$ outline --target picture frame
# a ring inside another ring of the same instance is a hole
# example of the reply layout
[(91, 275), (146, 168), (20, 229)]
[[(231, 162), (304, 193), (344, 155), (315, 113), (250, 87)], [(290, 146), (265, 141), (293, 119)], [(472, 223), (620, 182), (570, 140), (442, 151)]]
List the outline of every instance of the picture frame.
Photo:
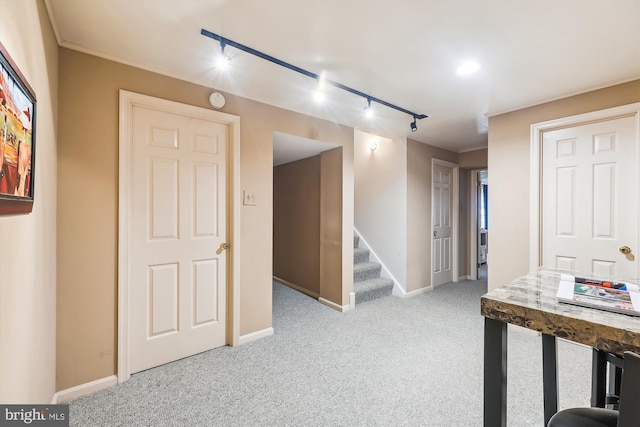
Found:
[(36, 128), (36, 98), (35, 93), (9, 54), (4, 45), (0, 41), (0, 195), (0, 215), (29, 213), (33, 210), (34, 194), (34, 184)]

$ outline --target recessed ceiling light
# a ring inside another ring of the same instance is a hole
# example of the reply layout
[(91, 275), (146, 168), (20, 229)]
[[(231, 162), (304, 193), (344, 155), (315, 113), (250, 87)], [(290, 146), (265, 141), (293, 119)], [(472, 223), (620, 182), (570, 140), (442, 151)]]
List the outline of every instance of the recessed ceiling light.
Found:
[(477, 72), (481, 65), (476, 62), (471, 61), (463, 64), (459, 67), (456, 71), (458, 75), (467, 75)]

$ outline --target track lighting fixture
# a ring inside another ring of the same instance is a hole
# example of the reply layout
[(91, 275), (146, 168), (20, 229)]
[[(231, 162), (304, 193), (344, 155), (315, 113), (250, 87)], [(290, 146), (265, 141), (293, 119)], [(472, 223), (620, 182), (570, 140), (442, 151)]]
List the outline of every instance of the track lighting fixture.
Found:
[(230, 58), (224, 54), (225, 46), (230, 46), (291, 70), (317, 80), (319, 84), (333, 86), (363, 98), (367, 101), (368, 105), (366, 109), (367, 115), (372, 114), (371, 103), (374, 102), (414, 117), (411, 126), (412, 133), (417, 130), (417, 120), (429, 117), (423, 114), (419, 114), (374, 97), (352, 88), (327, 79), (320, 75), (306, 70), (249, 47), (206, 30), (202, 28), (201, 35), (219, 41), (221, 46), (222, 56), (226, 58), (227, 64)]

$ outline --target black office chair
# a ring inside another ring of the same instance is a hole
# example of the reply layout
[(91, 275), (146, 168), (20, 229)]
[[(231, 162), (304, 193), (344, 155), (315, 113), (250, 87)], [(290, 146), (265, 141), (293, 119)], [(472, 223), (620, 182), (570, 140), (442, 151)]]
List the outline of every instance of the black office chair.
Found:
[(619, 403), (619, 410), (599, 408), (573, 408), (560, 411), (549, 420), (548, 427), (640, 427), (640, 356), (631, 352), (625, 352)]

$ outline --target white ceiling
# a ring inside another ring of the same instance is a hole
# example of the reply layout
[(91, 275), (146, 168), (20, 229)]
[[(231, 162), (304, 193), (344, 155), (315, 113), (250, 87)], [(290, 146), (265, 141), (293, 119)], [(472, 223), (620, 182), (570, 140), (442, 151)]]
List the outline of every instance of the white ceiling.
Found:
[[(640, 0), (45, 0), (60, 45), (263, 102), (330, 120), (392, 138), (407, 137), (456, 152), (487, 147), (487, 116), (615, 84), (640, 78)], [(202, 28), (315, 73), (325, 73), (330, 79), (409, 110), (430, 116), (418, 122), (418, 132), (409, 132), (411, 117), (374, 103), (378, 116), (372, 123), (360, 116), (366, 100), (337, 89), (330, 91), (328, 101), (320, 106), (313, 102), (314, 80), (227, 46), (226, 52), (232, 57), (233, 69), (227, 75), (214, 70), (211, 60), (220, 49), (218, 42), (199, 34)], [(467, 59), (477, 60), (482, 68), (472, 76), (460, 77), (454, 70)]]

